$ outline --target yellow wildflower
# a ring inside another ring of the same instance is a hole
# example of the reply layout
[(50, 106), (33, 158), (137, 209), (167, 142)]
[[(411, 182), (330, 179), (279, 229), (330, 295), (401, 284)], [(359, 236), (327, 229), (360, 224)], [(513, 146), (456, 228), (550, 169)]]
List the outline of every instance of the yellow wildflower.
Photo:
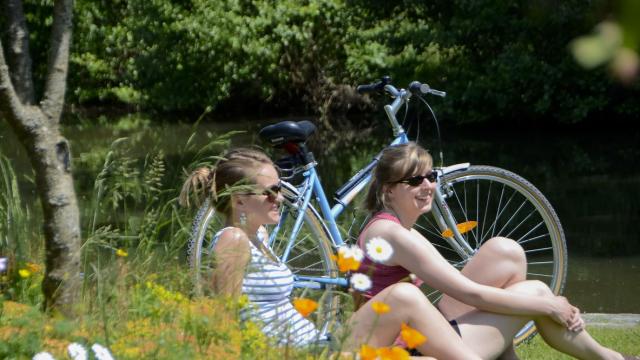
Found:
[(32, 273), (30, 270), (26, 269), (20, 269), (18, 272), (20, 277), (25, 278), (31, 277)]
[(425, 342), (427, 338), (417, 330), (409, 326), (403, 322), (402, 324), (401, 333), (400, 333), (402, 338), (410, 349), (415, 348)]
[(389, 305), (383, 302), (379, 301), (374, 301), (371, 305), (371, 306), (374, 311), (375, 312), (380, 315), (384, 314), (390, 311), (391, 309)]
[(116, 251), (116, 255), (120, 257), (127, 257), (128, 255), (128, 254), (125, 250), (121, 249), (117, 249)]
[(310, 299), (302, 298), (297, 298), (293, 300), (293, 301), (294, 308), (304, 317), (306, 317), (318, 308), (318, 303)]

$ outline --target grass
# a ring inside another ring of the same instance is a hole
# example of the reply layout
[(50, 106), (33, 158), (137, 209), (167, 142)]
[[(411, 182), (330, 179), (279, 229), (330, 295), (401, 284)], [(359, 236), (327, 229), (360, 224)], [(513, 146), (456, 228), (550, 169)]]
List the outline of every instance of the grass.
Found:
[[(621, 328), (607, 327), (586, 327), (589, 332), (599, 343), (622, 353), (636, 355), (640, 354), (640, 325), (637, 326)], [(572, 359), (572, 358), (553, 349), (546, 344), (538, 334), (533, 339), (517, 348), (516, 351), (519, 357), (524, 360), (530, 359), (533, 360), (543, 359), (556, 360)]]

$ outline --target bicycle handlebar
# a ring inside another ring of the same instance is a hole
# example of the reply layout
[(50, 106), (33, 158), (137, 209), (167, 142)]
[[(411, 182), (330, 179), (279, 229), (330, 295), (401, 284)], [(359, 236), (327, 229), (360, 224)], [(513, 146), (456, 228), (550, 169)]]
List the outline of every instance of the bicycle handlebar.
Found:
[(398, 89), (391, 84), (391, 78), (388, 76), (383, 76), (382, 79), (374, 83), (358, 85), (356, 89), (358, 93), (363, 94), (373, 92), (379, 92), (383, 90), (390, 96), (393, 98), (392, 103), (385, 105), (384, 109), (390, 122), (391, 127), (393, 130), (394, 136), (398, 136), (404, 132), (404, 130), (396, 118), (396, 114), (402, 105), (407, 103), (413, 94), (421, 98), (418, 93), (426, 94), (430, 94), (442, 97), (446, 97), (446, 92), (438, 90), (432, 89), (429, 85), (414, 81), (409, 84), (409, 91), (402, 88)]
[[(363, 94), (375, 92), (378, 92), (384, 89), (390, 92), (391, 95), (395, 97), (398, 92), (396, 88), (391, 84), (391, 78), (388, 76), (383, 76), (380, 81), (374, 83), (357, 85), (356, 90), (358, 93)], [(442, 97), (446, 97), (446, 92), (434, 89), (433, 89), (427, 84), (421, 83), (417, 81), (414, 81), (409, 84), (409, 90), (413, 93), (419, 92), (423, 94), (430, 94)]]

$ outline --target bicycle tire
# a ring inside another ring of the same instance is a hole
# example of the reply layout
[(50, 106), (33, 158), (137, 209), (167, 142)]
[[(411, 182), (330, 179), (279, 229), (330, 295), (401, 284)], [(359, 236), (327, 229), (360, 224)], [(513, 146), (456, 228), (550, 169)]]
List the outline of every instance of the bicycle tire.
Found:
[[(302, 227), (285, 263), (296, 276), (316, 276), (335, 278), (339, 275), (336, 262), (332, 258), (334, 251), (328, 230), (315, 209), (310, 204), (306, 210)], [(187, 249), (187, 254), (193, 285), (193, 294), (197, 296), (211, 295), (213, 291), (206, 285), (211, 283), (210, 275), (214, 266), (214, 245), (211, 240), (214, 234), (224, 226), (225, 222), (207, 200), (199, 209), (193, 221), (191, 233)], [(319, 310), (314, 313), (312, 319), (317, 325), (321, 335), (330, 332), (338, 312), (340, 296), (333, 285), (324, 285), (322, 289), (313, 289), (300, 282), (292, 294), (292, 298), (299, 297), (311, 298), (319, 302)], [(294, 186), (283, 181), (282, 186), (283, 201), (281, 214), (288, 217), (287, 221), (283, 221), (274, 240), (270, 245), (277, 256), (282, 257), (290, 229), (297, 214), (299, 194)]]
[[(527, 259), (527, 278), (540, 280), (546, 283), (555, 294), (561, 294), (565, 284), (567, 268), (567, 253), (565, 235), (556, 212), (543, 194), (531, 183), (515, 173), (499, 168), (488, 166), (472, 166), (464, 170), (445, 174), (442, 178), (440, 184), (448, 206), (455, 219), (457, 224), (468, 221), (478, 221), (478, 226), (462, 235), (466, 241), (476, 252), (486, 240), (495, 236), (502, 236), (514, 239), (524, 248)], [(423, 216), (418, 227), (424, 234), (455, 267), (462, 268), (468, 260), (464, 255), (458, 253), (449, 246), (433, 218), (428, 215)], [(513, 338), (516, 345), (534, 336), (536, 332), (534, 322), (530, 322)], [(436, 302), (440, 295), (437, 291), (432, 291), (427, 294), (431, 301)]]

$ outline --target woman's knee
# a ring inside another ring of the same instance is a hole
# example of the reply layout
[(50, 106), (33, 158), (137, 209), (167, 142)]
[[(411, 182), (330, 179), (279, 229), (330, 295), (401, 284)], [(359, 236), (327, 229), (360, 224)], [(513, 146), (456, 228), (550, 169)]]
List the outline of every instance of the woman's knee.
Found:
[(495, 255), (496, 255), (503, 259), (507, 259), (515, 263), (526, 265), (526, 255), (522, 246), (515, 241), (511, 239), (503, 237), (495, 237), (488, 240), (482, 247), (485, 247)]
[(539, 280), (528, 280), (526, 281), (520, 282), (509, 287), (509, 290), (515, 291), (532, 295), (541, 296), (555, 296), (547, 284)]
[(426, 297), (418, 287), (413, 284), (404, 282), (395, 284), (390, 287), (389, 292), (390, 300), (404, 306), (412, 307), (417, 304), (421, 304), (428, 303)]

